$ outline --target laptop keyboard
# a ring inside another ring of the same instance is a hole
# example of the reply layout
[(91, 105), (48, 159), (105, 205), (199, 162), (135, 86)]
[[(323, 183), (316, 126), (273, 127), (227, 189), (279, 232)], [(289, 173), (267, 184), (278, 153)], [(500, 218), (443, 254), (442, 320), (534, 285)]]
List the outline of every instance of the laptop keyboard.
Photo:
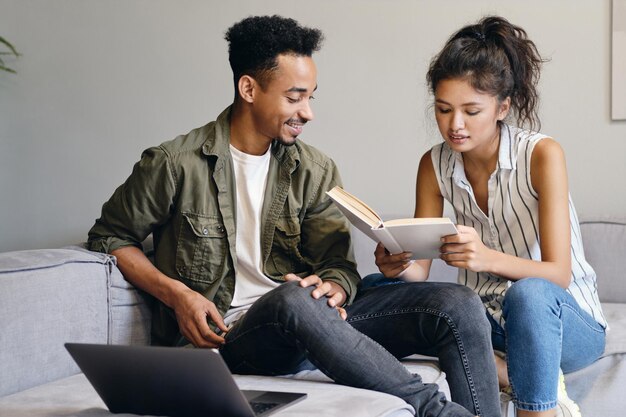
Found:
[(264, 402), (258, 402), (252, 401), (249, 403), (255, 415), (260, 415), (276, 407), (280, 403)]

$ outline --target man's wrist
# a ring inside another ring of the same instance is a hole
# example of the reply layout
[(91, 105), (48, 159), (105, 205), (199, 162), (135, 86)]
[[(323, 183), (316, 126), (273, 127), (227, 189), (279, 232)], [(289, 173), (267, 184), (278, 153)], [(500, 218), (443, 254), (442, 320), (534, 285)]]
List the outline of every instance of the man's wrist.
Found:
[(185, 297), (185, 294), (192, 290), (180, 281), (164, 276), (163, 281), (162, 280), (163, 285), (160, 290), (161, 297), (157, 297), (165, 304), (170, 308), (175, 309), (176, 305)]

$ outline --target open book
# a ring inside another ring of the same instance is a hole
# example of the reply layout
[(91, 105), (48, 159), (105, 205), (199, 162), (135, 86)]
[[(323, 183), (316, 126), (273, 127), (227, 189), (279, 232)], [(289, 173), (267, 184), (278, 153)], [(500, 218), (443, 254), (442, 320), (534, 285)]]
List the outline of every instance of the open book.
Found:
[(377, 213), (360, 200), (340, 187), (336, 186), (327, 193), (352, 224), (376, 242), (381, 242), (388, 251), (393, 254), (404, 252), (412, 252), (412, 259), (431, 259), (438, 258), (440, 254), (441, 237), (458, 233), (457, 229), (449, 218), (412, 218), (383, 221)]

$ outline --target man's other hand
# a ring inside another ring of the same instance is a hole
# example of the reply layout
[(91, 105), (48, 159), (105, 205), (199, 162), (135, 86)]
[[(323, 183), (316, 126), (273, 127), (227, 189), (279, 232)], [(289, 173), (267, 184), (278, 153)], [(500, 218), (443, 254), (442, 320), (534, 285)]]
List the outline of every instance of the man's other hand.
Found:
[(182, 335), (195, 346), (203, 348), (218, 348), (225, 343), (224, 337), (218, 335), (212, 331), (208, 323), (209, 320), (216, 324), (218, 328), (224, 332), (228, 331), (219, 312), (214, 303), (208, 300), (200, 294), (188, 288), (177, 295), (175, 305), (173, 306)]

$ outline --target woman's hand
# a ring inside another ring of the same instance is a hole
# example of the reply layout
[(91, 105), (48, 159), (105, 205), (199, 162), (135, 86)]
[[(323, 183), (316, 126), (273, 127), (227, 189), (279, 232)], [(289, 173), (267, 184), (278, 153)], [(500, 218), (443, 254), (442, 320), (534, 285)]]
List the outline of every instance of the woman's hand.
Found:
[(461, 225), (457, 225), (458, 234), (447, 236), (442, 239), (443, 244), (440, 249), (442, 253), (440, 257), (443, 260), (449, 265), (454, 267), (466, 269), (475, 272), (487, 271), (492, 260), (493, 251), (484, 244), (481, 239), (476, 230), (472, 227)]
[(404, 252), (399, 254), (391, 255), (380, 242), (378, 244), (375, 250), (375, 262), (381, 273), (388, 278), (394, 278), (407, 269), (411, 264), (411, 252)]

